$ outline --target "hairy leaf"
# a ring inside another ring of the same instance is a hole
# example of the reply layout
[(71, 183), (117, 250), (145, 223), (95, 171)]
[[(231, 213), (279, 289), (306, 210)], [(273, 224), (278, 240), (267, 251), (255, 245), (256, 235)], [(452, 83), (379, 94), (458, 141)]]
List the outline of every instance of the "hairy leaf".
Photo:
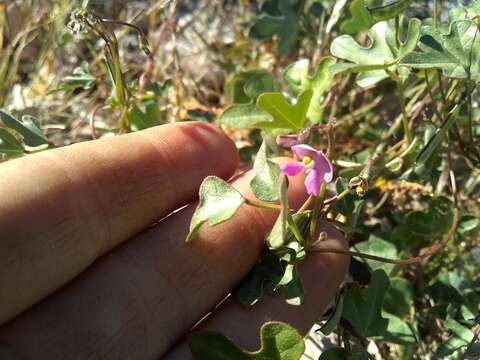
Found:
[(279, 165), (271, 161), (268, 156), (268, 146), (264, 140), (257, 154), (254, 164), (254, 176), (250, 183), (250, 187), (257, 198), (266, 201), (275, 201), (280, 199), (281, 192), (282, 178)]
[(208, 176), (203, 181), (200, 187), (199, 196), (199, 203), (191, 219), (190, 230), (186, 240), (187, 242), (192, 240), (197, 234), (202, 224), (206, 222), (211, 226), (218, 224), (231, 218), (245, 201), (244, 197), (235, 189), (229, 184), (220, 178), (213, 176)]

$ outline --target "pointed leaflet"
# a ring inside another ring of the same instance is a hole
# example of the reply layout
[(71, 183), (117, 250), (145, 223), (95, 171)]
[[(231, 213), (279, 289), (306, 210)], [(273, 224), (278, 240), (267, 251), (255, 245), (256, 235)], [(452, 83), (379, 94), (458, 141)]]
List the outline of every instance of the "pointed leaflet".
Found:
[(382, 335), (387, 328), (388, 320), (382, 317), (382, 306), (385, 294), (389, 286), (389, 279), (383, 270), (376, 270), (372, 275), (371, 283), (367, 289), (351, 288), (346, 291), (344, 297), (344, 307), (343, 316), (355, 329), (359, 336), (365, 337)]
[(261, 40), (267, 39), (277, 35), (279, 40), (277, 46), (279, 53), (283, 54), (287, 52), (296, 44), (299, 39), (300, 29), (300, 15), (295, 7), (297, 1), (287, 0), (279, 0), (277, 5), (281, 15), (262, 13), (258, 18), (255, 23), (250, 29), (249, 33), (249, 37)]
[(37, 147), (41, 146), (48, 145), (48, 141), (41, 131), (39, 127), (35, 118), (29, 115), (24, 115), (21, 121), (12, 116), (12, 115), (1, 109), (0, 110), (0, 121), (7, 127), (14, 130), (22, 136), (24, 144), (29, 147)]
[(234, 128), (255, 128), (257, 123), (265, 123), (274, 121), (272, 116), (262, 109), (258, 108), (255, 104), (257, 97), (264, 92), (274, 92), (279, 91), (278, 85), (272, 75), (265, 71), (254, 69), (238, 74), (233, 81), (229, 83), (227, 89), (234, 104), (227, 108), (221, 115), (219, 120), (221, 124)]
[(201, 225), (205, 222), (212, 226), (218, 224), (231, 218), (238, 210), (245, 200), (241, 194), (224, 180), (214, 176), (209, 176), (205, 178), (200, 187), (199, 196), (199, 203), (191, 219), (190, 230), (186, 240), (187, 242), (193, 239), (197, 234)]
[(405, 56), (400, 60), (400, 64), (422, 69), (435, 68), (441, 69), (445, 76), (453, 78), (470, 78), (476, 82), (480, 81), (480, 37), (478, 25), (474, 20), (458, 20), (451, 23), (449, 33), (443, 34), (440, 29), (437, 29), (432, 26), (426, 26), (422, 27), (422, 35), (419, 46), (423, 52), (413, 52)]
[(188, 343), (194, 359), (199, 360), (282, 360), (299, 360), (305, 350), (305, 346), (303, 338), (295, 329), (286, 324), (278, 322), (268, 322), (262, 325), (260, 333), (261, 348), (255, 352), (250, 352), (242, 351), (227, 338), (223, 335), (217, 332), (210, 331), (202, 332), (195, 332), (189, 336)]
[(282, 183), (282, 178), (279, 165), (271, 161), (268, 157), (268, 146), (264, 140), (257, 154), (254, 164), (254, 176), (250, 183), (250, 187), (257, 198), (266, 201), (275, 201), (280, 199)]
[(314, 92), (313, 93), (306, 116), (314, 123), (319, 123), (322, 117), (321, 102), (322, 97), (325, 91), (329, 89), (333, 80), (333, 75), (330, 70), (331, 66), (337, 61), (331, 57), (324, 57), (319, 63), (314, 75), (312, 76), (309, 75), (309, 59), (304, 59), (300, 60), (290, 65), (284, 70), (283, 75), (285, 83), (293, 95), (296, 96), (302, 91), (310, 89)]
[(258, 127), (269, 129), (299, 130), (303, 128), (307, 111), (308, 111), (310, 102), (313, 95), (313, 91), (309, 89), (302, 92), (298, 96), (296, 104), (292, 105), (287, 101), (282, 93), (264, 93), (257, 98), (257, 106), (265, 110), (270, 114), (271, 114), (274, 120), (273, 122), (261, 123), (257, 124)]
[(364, 87), (375, 84), (389, 76), (384, 69), (394, 67), (402, 73), (402, 75), (406, 75), (405, 70), (398, 67), (395, 63), (396, 61), (415, 49), (420, 33), (420, 20), (416, 19), (411, 19), (409, 23), (406, 40), (398, 46), (396, 38), (396, 33), (393, 21), (383, 21), (376, 24), (370, 29), (368, 33), (371, 43), (368, 47), (364, 47), (358, 44), (355, 39), (348, 35), (343, 35), (334, 39), (331, 45), (330, 50), (333, 55), (339, 58), (350, 61), (350, 63), (333, 65), (332, 70), (344, 71), (349, 70), (355, 72), (361, 72), (357, 77), (357, 85)]

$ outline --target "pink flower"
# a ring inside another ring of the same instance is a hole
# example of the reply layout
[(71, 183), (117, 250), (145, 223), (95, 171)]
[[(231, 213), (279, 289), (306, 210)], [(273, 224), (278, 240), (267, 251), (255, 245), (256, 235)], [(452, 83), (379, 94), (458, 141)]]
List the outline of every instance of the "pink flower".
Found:
[(322, 151), (318, 151), (310, 146), (303, 144), (298, 145), (294, 145), (291, 149), (295, 157), (298, 161), (286, 163), (280, 166), (281, 170), (285, 175), (292, 176), (296, 175), (303, 171), (307, 175), (305, 179), (305, 186), (308, 194), (318, 196), (321, 183), (323, 182), (330, 183), (333, 179), (333, 167), (331, 163)]

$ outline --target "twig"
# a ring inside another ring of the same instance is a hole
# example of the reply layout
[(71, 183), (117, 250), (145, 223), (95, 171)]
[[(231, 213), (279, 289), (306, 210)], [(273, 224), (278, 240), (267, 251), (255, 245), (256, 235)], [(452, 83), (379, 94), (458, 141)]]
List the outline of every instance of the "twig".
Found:
[(407, 265), (418, 264), (427, 258), (435, 254), (443, 248), (451, 237), (456, 229), (458, 222), (458, 209), (454, 207), (454, 217), (452, 225), (449, 230), (444, 236), (441, 241), (434, 244), (432, 246), (421, 249), (418, 256), (405, 259), (391, 259), (363, 253), (355, 251), (337, 249), (333, 248), (324, 248), (310, 249), (311, 252), (324, 253), (334, 253), (343, 255), (354, 256), (376, 261), (399, 265)]

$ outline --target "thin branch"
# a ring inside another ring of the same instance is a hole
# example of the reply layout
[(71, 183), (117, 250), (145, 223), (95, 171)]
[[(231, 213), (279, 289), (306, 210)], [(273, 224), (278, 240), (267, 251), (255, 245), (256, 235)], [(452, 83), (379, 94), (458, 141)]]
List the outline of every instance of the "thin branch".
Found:
[(436, 243), (429, 247), (421, 249), (418, 256), (405, 259), (391, 259), (359, 252), (356, 251), (344, 250), (333, 248), (324, 248), (310, 249), (311, 252), (324, 253), (334, 253), (344, 255), (359, 257), (371, 260), (398, 265), (406, 265), (419, 264), (427, 258), (439, 252), (447, 243), (452, 236), (457, 227), (458, 221), (458, 209), (454, 207), (454, 217), (452, 225), (448, 231), (443, 237), (441, 241)]

